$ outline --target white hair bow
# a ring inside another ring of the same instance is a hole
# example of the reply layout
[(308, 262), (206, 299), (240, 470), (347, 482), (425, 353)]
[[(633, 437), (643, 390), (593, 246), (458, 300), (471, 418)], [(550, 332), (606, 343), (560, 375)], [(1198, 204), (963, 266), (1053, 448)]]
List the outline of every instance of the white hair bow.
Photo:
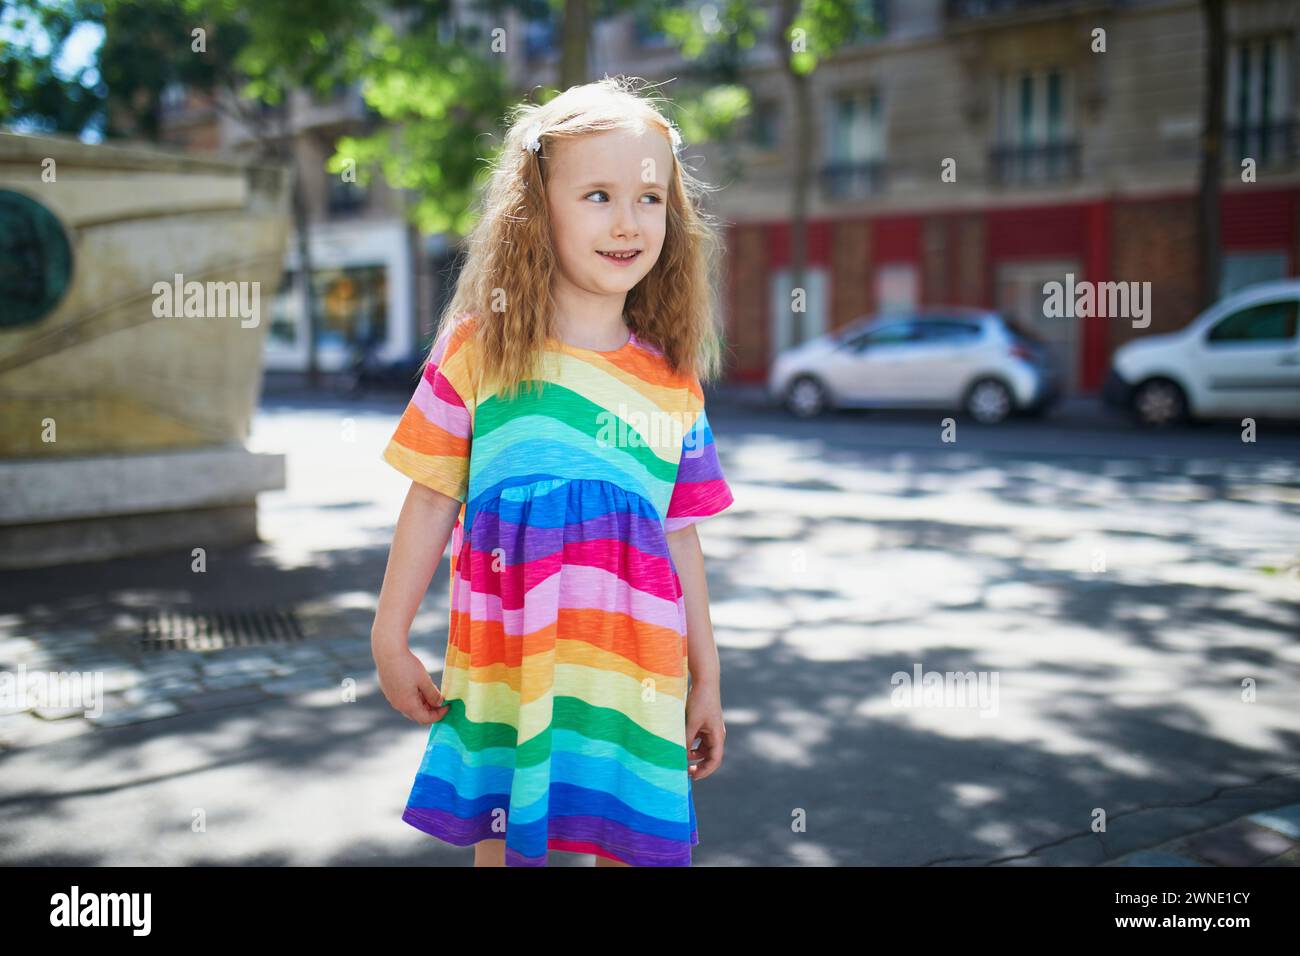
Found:
[(522, 147), (535, 153), (540, 149), (540, 136), (541, 128), (540, 124), (534, 123), (526, 130)]

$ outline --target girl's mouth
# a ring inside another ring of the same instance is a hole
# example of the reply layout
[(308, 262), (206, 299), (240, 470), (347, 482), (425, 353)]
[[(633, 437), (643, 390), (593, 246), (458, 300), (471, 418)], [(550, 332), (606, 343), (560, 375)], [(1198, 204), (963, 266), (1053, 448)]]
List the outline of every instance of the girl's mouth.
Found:
[(598, 254), (608, 261), (617, 265), (628, 265), (637, 259), (641, 253), (640, 249), (630, 254), (619, 255), (598, 251)]

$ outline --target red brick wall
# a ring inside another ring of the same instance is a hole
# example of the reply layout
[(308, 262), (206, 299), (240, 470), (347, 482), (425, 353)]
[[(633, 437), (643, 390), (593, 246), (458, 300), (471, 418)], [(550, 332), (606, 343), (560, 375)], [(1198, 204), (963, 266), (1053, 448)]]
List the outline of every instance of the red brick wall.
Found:
[(988, 271), (986, 263), (986, 233), (984, 216), (978, 214), (961, 216), (954, 223), (957, 235), (956, 245), (957, 253), (956, 288), (950, 291), (951, 300), (956, 304), (975, 306), (985, 306), (989, 304), (989, 285), (986, 281)]
[(936, 306), (951, 305), (981, 306), (987, 304), (990, 284), (987, 280), (987, 232), (984, 215), (977, 213), (960, 215), (939, 215), (926, 218), (921, 226), (922, 270), (921, 304)]
[(923, 221), (921, 236), (922, 257), (921, 266), (921, 305), (935, 305), (944, 304), (947, 296), (949, 254), (946, 219), (937, 216), (927, 218)]
[(1151, 281), (1151, 325), (1145, 329), (1134, 329), (1129, 321), (1110, 321), (1108, 343), (1110, 351), (1134, 337), (1176, 330), (1186, 325), (1198, 312), (1198, 265), (1195, 200), (1189, 197), (1117, 202), (1111, 210), (1111, 279), (1117, 281)]
[(869, 220), (837, 221), (831, 225), (830, 249), (831, 267), (831, 284), (829, 326), (832, 330), (840, 328), (869, 311), (871, 293), (870, 248), (871, 232)]
[(732, 296), (727, 329), (728, 363), (724, 377), (735, 380), (760, 380), (766, 376), (768, 365), (768, 292), (766, 234), (768, 229), (763, 225), (737, 225), (730, 229), (729, 274)]

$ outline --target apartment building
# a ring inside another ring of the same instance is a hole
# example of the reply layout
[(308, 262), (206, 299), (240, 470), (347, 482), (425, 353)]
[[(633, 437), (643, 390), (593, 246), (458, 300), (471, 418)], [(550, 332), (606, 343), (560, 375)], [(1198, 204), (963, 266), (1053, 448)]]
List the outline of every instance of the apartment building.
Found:
[[(811, 75), (814, 178), (810, 185), (804, 335), (835, 328), (880, 309), (968, 304), (1006, 309), (1049, 340), (1061, 356), (1069, 390), (1098, 389), (1112, 350), (1136, 332), (1130, 323), (1103, 318), (1048, 319), (1042, 308), (1044, 282), (1065, 280), (1152, 282), (1152, 333), (1182, 327), (1197, 311), (1196, 197), (1206, 44), (1199, 2), (1188, 0), (859, 0), (882, 27), (843, 46)], [(367, 129), (375, 122), (356, 90), (340, 90), (323, 102), (299, 92), (289, 113), (296, 163), (309, 191), (313, 269), (320, 312), (319, 366), (341, 368), (354, 340), (375, 334), (381, 357), (402, 358), (427, 336), (456, 279), (454, 252), (445, 237), (420, 235), (404, 218), (404, 197), (380, 183), (366, 190), (322, 169), (337, 134)], [(1224, 292), (1264, 279), (1296, 275), (1300, 264), (1300, 6), (1285, 0), (1228, 0), (1228, 57), (1221, 236)], [(723, 306), (731, 380), (761, 381), (775, 353), (792, 343), (789, 302), (792, 180), (797, 146), (793, 92), (768, 36), (746, 54), (742, 73), (756, 106), (735, 137), (723, 143), (687, 143), (686, 157), (702, 177), (718, 185), (713, 209), (727, 224)], [(588, 76), (625, 73), (662, 83), (690, 74), (691, 65), (635, 11), (593, 22)], [(533, 19), (503, 13), (515, 43), (506, 67), (517, 90), (558, 82), (559, 22), (541, 4)], [(296, 242), (291, 240), (266, 356), (269, 370), (305, 369), (306, 339)], [(178, 110), (167, 129), (196, 148), (249, 149), (255, 144), (246, 124), (189, 106)], [(1242, 181), (1242, 159), (1254, 163), (1254, 182)]]
[[(884, 23), (881, 33), (845, 47), (813, 73), (816, 178), (809, 211), (806, 330), (813, 334), (887, 307), (970, 305), (1008, 309), (1047, 338), (1062, 357), (1071, 391), (1097, 390), (1112, 350), (1132, 335), (1177, 329), (1197, 313), (1196, 199), (1206, 42), (1198, 3), (1169, 0), (1102, 2), (1035, 0), (910, 0), (870, 3)], [(1300, 256), (1300, 159), (1296, 135), (1299, 95), (1300, 6), (1280, 0), (1236, 0), (1227, 8), (1228, 70), (1222, 204), (1223, 293), (1263, 279), (1296, 275)], [(728, 229), (727, 327), (734, 380), (762, 380), (774, 353), (789, 344), (790, 173), (794, 165), (793, 103), (787, 78), (759, 52), (747, 72), (759, 105), (742, 148), (747, 171), (717, 195)], [(1080, 281), (1151, 281), (1153, 321), (1143, 333), (1115, 318), (1045, 318), (1042, 285), (1069, 275)], [(1243, 182), (1242, 159), (1254, 160), (1254, 182)]]

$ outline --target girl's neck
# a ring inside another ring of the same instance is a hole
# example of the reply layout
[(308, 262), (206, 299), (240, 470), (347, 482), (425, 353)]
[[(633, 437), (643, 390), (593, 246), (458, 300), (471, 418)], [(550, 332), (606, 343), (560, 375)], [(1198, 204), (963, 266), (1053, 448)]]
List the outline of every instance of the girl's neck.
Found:
[(613, 316), (583, 320), (566, 319), (566, 315), (562, 309), (557, 311), (555, 319), (556, 337), (566, 344), (576, 347), (602, 351), (613, 351), (619, 349), (629, 340), (630, 330), (621, 311)]

